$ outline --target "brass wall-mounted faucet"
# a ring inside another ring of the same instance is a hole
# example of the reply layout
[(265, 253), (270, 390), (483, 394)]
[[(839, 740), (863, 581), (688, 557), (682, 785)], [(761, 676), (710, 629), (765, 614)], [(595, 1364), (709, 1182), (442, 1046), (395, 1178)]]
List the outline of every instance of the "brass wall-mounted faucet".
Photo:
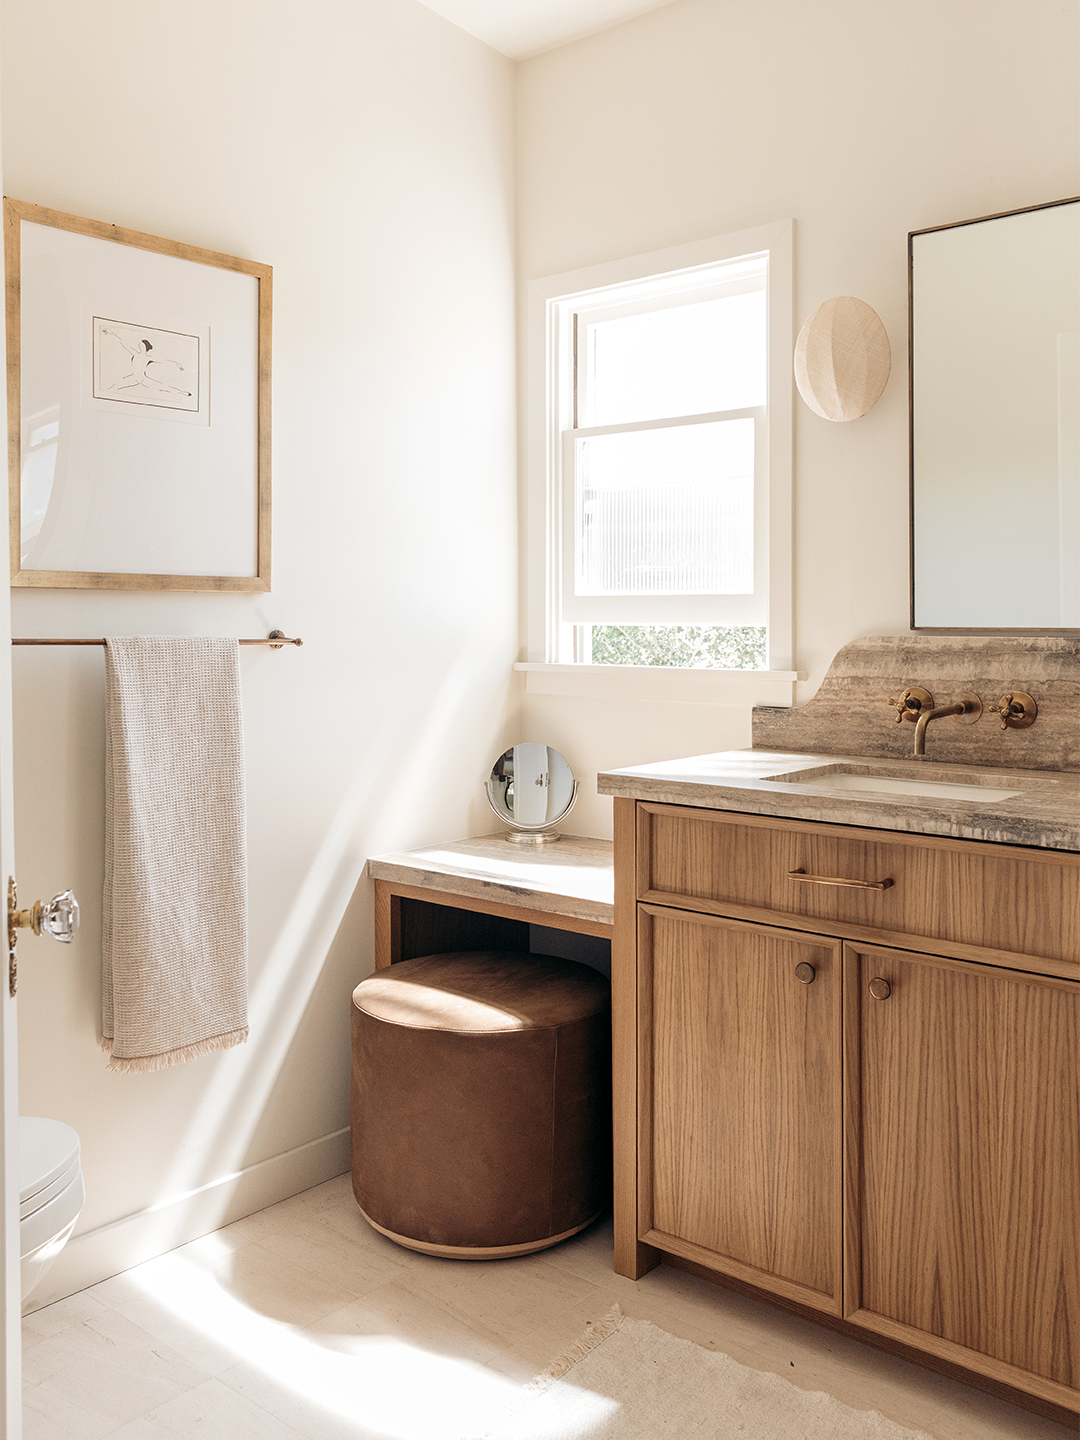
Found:
[(959, 716), (970, 717), (968, 723), (973, 723), (981, 716), (983, 708), (981, 699), (971, 692), (960, 692), (957, 701), (949, 705), (937, 707), (920, 713), (916, 725), (914, 751), (914, 757), (925, 758), (925, 740), (927, 727), (931, 721), (949, 716)]
[(927, 727), (931, 721), (949, 716), (967, 717), (967, 723), (973, 723), (981, 716), (983, 708), (981, 699), (971, 692), (960, 692), (955, 702), (942, 706), (935, 706), (932, 694), (921, 687), (909, 687), (903, 691), (898, 700), (889, 699), (888, 703), (897, 709), (897, 723), (906, 720), (916, 724), (913, 755), (917, 758), (925, 758), (925, 743)]
[[(888, 704), (896, 709), (896, 723), (907, 721), (915, 724), (914, 758), (925, 758), (926, 730), (931, 721), (950, 716), (964, 717), (966, 723), (974, 723), (983, 714), (983, 705), (979, 696), (971, 692), (959, 692), (955, 701), (949, 705), (935, 706), (933, 694), (921, 687), (915, 686), (904, 689), (898, 699), (889, 699)], [(1001, 730), (1026, 728), (1035, 723), (1038, 712), (1037, 704), (1031, 695), (1025, 692), (1007, 692), (996, 705), (989, 706), (989, 711), (1001, 717)]]

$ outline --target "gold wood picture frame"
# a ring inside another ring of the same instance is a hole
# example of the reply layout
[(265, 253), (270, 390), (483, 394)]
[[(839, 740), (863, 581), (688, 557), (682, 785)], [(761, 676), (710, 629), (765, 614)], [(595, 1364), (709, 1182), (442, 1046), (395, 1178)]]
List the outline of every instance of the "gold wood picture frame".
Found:
[(19, 588), (268, 592), (271, 587), (271, 386), (272, 268), (266, 265), (5, 197), (5, 237), (11, 584)]

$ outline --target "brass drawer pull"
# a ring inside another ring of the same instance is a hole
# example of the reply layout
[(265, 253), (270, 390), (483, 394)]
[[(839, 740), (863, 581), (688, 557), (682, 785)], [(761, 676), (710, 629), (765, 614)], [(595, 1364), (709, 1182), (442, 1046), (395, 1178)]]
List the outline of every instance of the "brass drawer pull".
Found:
[(886, 1000), (891, 994), (891, 985), (887, 980), (881, 977), (874, 977), (869, 983), (868, 989), (871, 996), (877, 1000)]
[(806, 962), (801, 962), (796, 967), (794, 972), (797, 979), (804, 984), (809, 984), (813, 982), (816, 976), (816, 972), (815, 967)]
[(797, 869), (788, 872), (789, 878), (803, 882), (824, 885), (882, 891), (893, 886), (894, 882), (890, 877), (880, 881), (867, 881), (843, 878), (812, 875), (807, 874), (803, 869)]

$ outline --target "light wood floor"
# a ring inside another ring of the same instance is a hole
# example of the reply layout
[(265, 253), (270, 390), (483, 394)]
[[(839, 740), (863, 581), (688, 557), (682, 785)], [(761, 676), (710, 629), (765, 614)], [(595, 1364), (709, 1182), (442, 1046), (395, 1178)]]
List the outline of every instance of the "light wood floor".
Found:
[(196, 1436), (204, 1440), (444, 1440), (484, 1435), (525, 1382), (617, 1302), (626, 1313), (810, 1390), (824, 1390), (857, 1409), (878, 1409), (894, 1421), (945, 1440), (1064, 1440), (1073, 1431), (665, 1266), (635, 1284), (611, 1272), (611, 1229), (602, 1223), (552, 1251), (516, 1260), (465, 1263), (425, 1257), (396, 1247), (361, 1222), (345, 1175), (26, 1317), (25, 1321), (25, 1440), (162, 1440)]

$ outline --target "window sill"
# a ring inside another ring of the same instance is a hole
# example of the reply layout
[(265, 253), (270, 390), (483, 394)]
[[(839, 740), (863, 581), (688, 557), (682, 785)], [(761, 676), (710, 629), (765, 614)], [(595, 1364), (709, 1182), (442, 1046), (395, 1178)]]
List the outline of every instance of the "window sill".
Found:
[(806, 676), (794, 671), (683, 669), (655, 666), (617, 666), (516, 662), (513, 670), (525, 673), (526, 688), (529, 693), (609, 700), (640, 700), (669, 703), (790, 707), (794, 704), (794, 683)]

